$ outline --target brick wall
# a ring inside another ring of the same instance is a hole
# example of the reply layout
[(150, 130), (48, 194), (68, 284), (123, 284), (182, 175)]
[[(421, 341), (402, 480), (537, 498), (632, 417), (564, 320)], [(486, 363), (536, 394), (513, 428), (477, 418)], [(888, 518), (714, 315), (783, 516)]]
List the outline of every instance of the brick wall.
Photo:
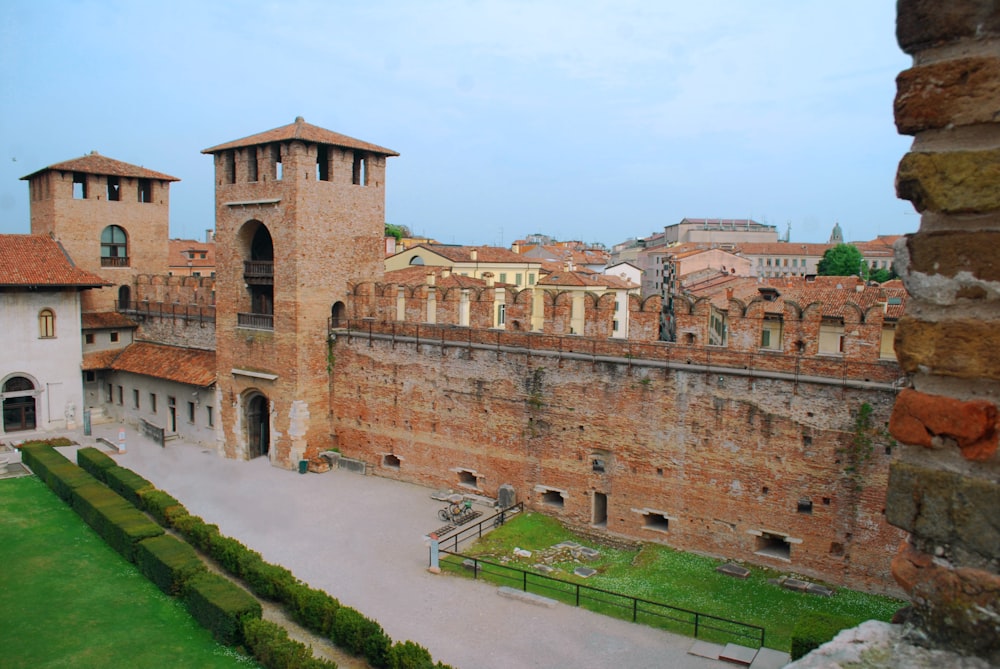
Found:
[[(498, 486), (510, 482), (529, 506), (583, 527), (604, 520), (606, 532), (747, 561), (877, 591), (895, 591), (888, 573), (889, 557), (902, 535), (883, 521), (884, 493), (891, 443), (883, 431), (895, 393), (890, 389), (854, 389), (836, 382), (820, 383), (655, 367), (640, 360), (581, 360), (540, 349), (498, 351), (476, 346), (341, 333), (335, 335), (331, 390), (331, 407), (336, 444), (347, 455), (368, 461), (381, 476), (496, 495)], [(865, 402), (872, 407), (872, 453), (859, 455), (853, 444), (856, 414)], [(788, 560), (757, 554), (762, 532), (787, 538)], [(607, 495), (607, 519), (594, 518), (594, 493)], [(594, 458), (604, 461), (604, 472), (594, 472)], [(562, 494), (562, 508), (549, 503)]]
[(929, 642), (980, 656), (1000, 665), (1000, 527), (995, 518), (1000, 499), (1000, 471), (996, 454), (999, 430), (997, 405), (1000, 391), (1000, 199), (996, 176), (1000, 175), (1000, 84), (1000, 8), (990, 0), (899, 0), (896, 35), (901, 48), (913, 57), (913, 66), (898, 76), (895, 115), (899, 132), (914, 136), (913, 149), (902, 158), (897, 175), (897, 192), (921, 213), (921, 228), (897, 248), (897, 264), (911, 297), (897, 331), (896, 348), (901, 365), (910, 375), (913, 387), (900, 395), (891, 419), (892, 434), (904, 445), (899, 462), (892, 467), (887, 497), (889, 521), (911, 533), (893, 560), (893, 574), (912, 600), (912, 621)]

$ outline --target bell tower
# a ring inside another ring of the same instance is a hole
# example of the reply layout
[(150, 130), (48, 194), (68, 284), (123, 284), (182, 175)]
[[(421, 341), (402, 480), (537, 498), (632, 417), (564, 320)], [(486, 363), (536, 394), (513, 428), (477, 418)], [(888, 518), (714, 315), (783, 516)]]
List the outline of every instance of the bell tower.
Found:
[(214, 157), (216, 219), (217, 387), (223, 434), (221, 447), (227, 457), (248, 459), (266, 455), (275, 466), (294, 467), (300, 459), (310, 459), (330, 443), (329, 392), (326, 334), (330, 317), (342, 314), (349, 280), (380, 280), (384, 270), (383, 257), (386, 158), (398, 153), (306, 123), (300, 116), (291, 124), (203, 150)]

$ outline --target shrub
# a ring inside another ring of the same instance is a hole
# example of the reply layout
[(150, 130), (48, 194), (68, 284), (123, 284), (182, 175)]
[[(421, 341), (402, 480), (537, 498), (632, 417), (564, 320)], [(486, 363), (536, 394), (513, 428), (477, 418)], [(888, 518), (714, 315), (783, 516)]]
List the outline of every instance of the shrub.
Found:
[(289, 588), (286, 607), (296, 621), (314, 632), (329, 637), (332, 631), (336, 612), (341, 606), (338, 600), (324, 592), (304, 585), (295, 584)]
[(251, 618), (244, 621), (243, 634), (247, 647), (258, 662), (267, 669), (337, 669), (335, 663), (313, 657), (310, 647), (289, 638), (285, 629), (267, 620)]
[(141, 508), (152, 516), (162, 525), (166, 527), (171, 526), (170, 517), (181, 512), (187, 513), (185, 508), (172, 496), (162, 491), (153, 488), (138, 491), (138, 495), (141, 503)]
[(103, 483), (107, 483), (105, 472), (109, 469), (117, 466), (116, 461), (105, 453), (94, 447), (81, 448), (77, 452), (77, 464), (86, 471)]
[(140, 541), (136, 547), (136, 563), (140, 571), (166, 594), (173, 596), (183, 594), (187, 583), (197, 574), (205, 570), (204, 564), (192, 548), (188, 544), (169, 535), (163, 535)]
[(392, 645), (392, 641), (377, 622), (366, 618), (365, 621), (366, 632), (363, 644), (363, 654), (370, 665), (378, 669), (383, 669), (388, 666), (387, 662), (388, 652)]
[(105, 470), (106, 484), (112, 489), (138, 508), (143, 507), (138, 491), (154, 489), (153, 485), (142, 477), (128, 469), (120, 467), (114, 467)]
[(265, 562), (259, 555), (255, 554), (255, 557), (248, 558), (241, 566), (243, 573), (242, 577), (250, 587), (252, 591), (260, 597), (274, 601), (280, 601), (290, 606), (293, 589), (299, 586), (299, 582), (291, 572), (285, 568)]
[(364, 644), (365, 618), (353, 608), (342, 606), (335, 613), (334, 620), (331, 631), (331, 638), (336, 645), (355, 655), (359, 655), (363, 652)]
[(227, 579), (216, 574), (205, 572), (194, 577), (189, 583), (185, 598), (187, 607), (192, 616), (203, 626), (210, 630), (219, 642), (229, 645), (238, 645), (242, 640), (243, 622), (250, 618), (261, 618), (261, 605), (250, 594)]
[(389, 650), (387, 657), (387, 666), (391, 669), (434, 669), (434, 664), (430, 653), (423, 647), (411, 641), (396, 642)]
[(79, 487), (99, 483), (97, 479), (90, 474), (63, 458), (62, 462), (51, 464), (47, 471), (48, 477), (47, 484), (57, 496), (67, 503), (71, 502), (73, 490)]
[(219, 534), (218, 526), (205, 523), (199, 516), (184, 515), (176, 520), (174, 527), (196, 548), (208, 554), (213, 537)]
[(829, 641), (842, 630), (854, 626), (850, 620), (831, 615), (815, 613), (801, 615), (793, 630), (791, 640), (791, 659), (796, 660)]

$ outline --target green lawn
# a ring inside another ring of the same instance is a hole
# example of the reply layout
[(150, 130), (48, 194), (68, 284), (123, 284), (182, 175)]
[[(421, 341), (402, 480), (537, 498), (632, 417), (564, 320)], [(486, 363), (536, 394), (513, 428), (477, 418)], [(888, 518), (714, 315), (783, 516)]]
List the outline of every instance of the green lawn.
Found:
[(0, 663), (6, 669), (138, 667), (144, 669), (257, 667), (251, 660), (218, 643), (189, 616), (181, 603), (165, 595), (99, 538), (83, 521), (36, 477), (0, 480), (0, 564), (3, 568), (0, 592)]
[[(890, 598), (837, 588), (836, 594), (830, 598), (788, 591), (768, 582), (781, 574), (766, 569), (748, 565), (752, 573), (745, 581), (713, 571), (724, 561), (681, 552), (656, 544), (646, 544), (638, 551), (610, 549), (576, 537), (556, 520), (541, 514), (530, 513), (514, 517), (512, 521), (483, 537), (479, 542), (461, 548), (464, 554), (531, 570), (540, 553), (561, 541), (571, 540), (600, 550), (600, 557), (592, 562), (556, 561), (549, 565), (557, 569), (551, 576), (586, 585), (762, 627), (766, 630), (765, 646), (788, 651), (796, 620), (812, 612), (842, 619), (846, 628), (869, 619), (887, 620), (906, 603)], [(631, 619), (631, 608), (621, 608), (626, 602), (620, 601), (615, 605), (606, 604), (586, 607)], [(594, 568), (599, 572), (585, 579), (571, 573), (578, 565)], [(532, 585), (529, 590), (567, 601), (571, 596), (541, 590)], [(534, 551), (531, 558), (513, 558), (513, 547)], [(686, 625), (661, 625), (673, 630), (690, 633)], [(640, 616), (641, 623), (654, 624), (654, 616)], [(503, 582), (485, 568), (482, 574), (494, 581)], [(543, 579), (529, 579), (529, 584), (544, 584)], [(505, 581), (514, 588), (521, 584)]]

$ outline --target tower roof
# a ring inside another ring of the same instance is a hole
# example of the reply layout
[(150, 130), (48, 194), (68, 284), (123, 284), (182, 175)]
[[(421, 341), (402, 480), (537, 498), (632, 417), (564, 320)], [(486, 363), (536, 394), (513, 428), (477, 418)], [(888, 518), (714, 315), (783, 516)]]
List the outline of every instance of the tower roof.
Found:
[(123, 177), (152, 179), (175, 182), (181, 180), (175, 177), (100, 155), (97, 151), (93, 151), (82, 157), (54, 164), (22, 177), (21, 180), (28, 180), (37, 175), (50, 170), (66, 171)]
[(202, 150), (203, 154), (211, 154), (231, 149), (291, 140), (301, 140), (318, 144), (324, 144), (353, 149), (357, 149), (372, 153), (388, 156), (398, 156), (398, 153), (389, 149), (340, 134), (308, 123), (300, 116), (291, 124), (287, 125), (215, 146)]

